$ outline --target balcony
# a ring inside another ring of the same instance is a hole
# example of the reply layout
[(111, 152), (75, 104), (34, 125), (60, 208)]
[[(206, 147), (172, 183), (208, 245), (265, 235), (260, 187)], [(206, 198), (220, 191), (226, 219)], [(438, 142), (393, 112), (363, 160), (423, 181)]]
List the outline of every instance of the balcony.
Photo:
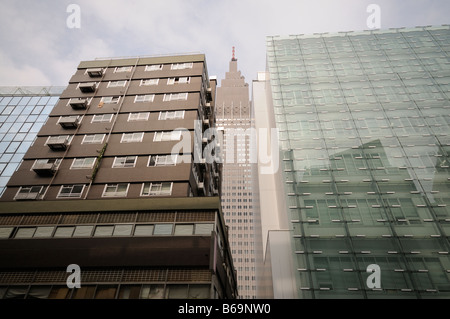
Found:
[(70, 99), (69, 103), (72, 108), (72, 109), (77, 110), (86, 109), (88, 102), (89, 101), (85, 98), (74, 98)]
[(90, 69), (87, 69), (88, 76), (89, 75), (91, 78), (96, 77), (101, 77), (103, 74), (103, 69), (101, 68), (94, 68)]
[(58, 168), (59, 160), (51, 159), (47, 159), (43, 160), (36, 160), (32, 168), (35, 173), (41, 176), (51, 176), (55, 174)]
[(96, 88), (96, 83), (94, 82), (89, 82), (85, 83), (80, 83), (79, 86), (80, 91), (84, 93), (91, 93), (95, 92)]
[(63, 151), (67, 149), (69, 144), (69, 137), (67, 136), (53, 136), (48, 138), (46, 145), (48, 145), (50, 149), (51, 149), (54, 151)]
[(65, 129), (77, 128), (79, 125), (81, 121), (81, 117), (77, 116), (68, 116), (66, 117), (61, 117), (58, 123)]

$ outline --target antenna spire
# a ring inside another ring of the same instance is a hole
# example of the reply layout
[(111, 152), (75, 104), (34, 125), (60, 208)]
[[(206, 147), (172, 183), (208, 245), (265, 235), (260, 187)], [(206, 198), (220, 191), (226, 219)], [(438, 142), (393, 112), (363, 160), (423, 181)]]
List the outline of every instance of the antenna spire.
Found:
[(232, 50), (232, 61), (237, 61), (236, 57), (235, 56), (235, 48), (233, 45)]

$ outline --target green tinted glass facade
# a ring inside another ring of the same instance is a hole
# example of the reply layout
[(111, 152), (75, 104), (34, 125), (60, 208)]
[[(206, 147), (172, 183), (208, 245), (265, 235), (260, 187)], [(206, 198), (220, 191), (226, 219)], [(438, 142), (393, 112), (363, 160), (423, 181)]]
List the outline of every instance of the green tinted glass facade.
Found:
[[(450, 26), (420, 28), (279, 37), (267, 37), (267, 54), (275, 116), (279, 134), (284, 180), (292, 238), (298, 294), (299, 298), (450, 298), (450, 292), (450, 85)], [(367, 267), (373, 264), (380, 266), (381, 286), (369, 286)]]

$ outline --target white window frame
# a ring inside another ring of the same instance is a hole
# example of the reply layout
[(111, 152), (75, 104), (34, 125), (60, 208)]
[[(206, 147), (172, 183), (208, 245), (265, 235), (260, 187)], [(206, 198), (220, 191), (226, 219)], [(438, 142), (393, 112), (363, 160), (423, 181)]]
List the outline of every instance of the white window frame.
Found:
[[(102, 197), (126, 197), (128, 193), (130, 183), (113, 183), (111, 184), (105, 184), (104, 191), (103, 189)], [(127, 185), (126, 190), (127, 191), (117, 192), (117, 191), (120, 185)], [(116, 190), (115, 192), (106, 192), (108, 188), (115, 188)]]
[(127, 80), (120, 80), (116, 81), (109, 81), (107, 87), (107, 88), (124, 87), (126, 86), (127, 82)]
[(173, 141), (179, 141), (181, 138), (181, 131), (162, 131), (160, 132), (155, 132), (154, 138), (153, 140), (154, 142)]
[[(83, 139), (81, 144), (102, 144), (106, 136), (106, 134), (86, 134), (88, 135), (84, 135)], [(101, 140), (97, 142), (95, 139), (98, 136), (102, 136)], [(92, 137), (92, 141), (86, 141), (88, 137)]]
[[(84, 191), (86, 185), (84, 184), (74, 184), (72, 185), (62, 185), (58, 193), (57, 198), (81, 198), (82, 195)], [(67, 193), (67, 195), (62, 196), (61, 193), (64, 188), (70, 188), (72, 189), (70, 193)], [(72, 193), (72, 192), (75, 187), (79, 187), (82, 186), (81, 192), (77, 193)], [(72, 194), (77, 194), (75, 195)]]
[(107, 97), (102, 97), (100, 103), (107, 104), (119, 104), (121, 96), (109, 96)]
[(155, 79), (142, 79), (140, 82), (140, 86), (151, 86), (158, 85), (159, 83), (159, 78)]
[[(150, 155), (149, 158), (148, 165), (146, 166), (150, 167), (167, 166), (176, 166), (178, 158), (178, 155)], [(152, 161), (152, 157), (154, 160), (154, 165), (151, 165)]]
[(172, 64), (171, 66), (171, 70), (181, 70), (191, 68), (193, 68), (193, 62), (188, 62), (190, 63), (180, 63)]
[(164, 94), (163, 101), (186, 101), (188, 98), (188, 92), (183, 92), (185, 93), (176, 93)]
[(161, 111), (159, 114), (158, 120), (171, 120), (184, 119), (185, 113), (185, 111), (184, 110), (180, 110), (178, 111)]
[[(135, 132), (133, 133), (123, 133), (122, 136), (120, 144), (121, 143), (137, 143), (142, 142), (144, 136), (144, 132)], [(132, 136), (131, 139), (126, 138), (127, 135), (131, 135)], [(137, 137), (139, 138), (136, 138)]]
[[(17, 193), (16, 192), (16, 196), (21, 193), (22, 190), (25, 189), (29, 188), (31, 190), (26, 193), (28, 194), (33, 194), (37, 193), (37, 194), (41, 195), (43, 194), (44, 186), (21, 186)], [(40, 188), (38, 192), (32, 192), (33, 187), (34, 188)]]
[[(114, 114), (110, 113), (108, 114), (98, 114), (94, 115), (91, 121), (91, 123), (110, 123), (112, 120), (114, 116)], [(109, 117), (109, 119), (105, 119), (105, 117)]]
[[(96, 157), (87, 157), (85, 158), (74, 158), (74, 160), (72, 162), (70, 169), (92, 169), (94, 166), (96, 162)], [(86, 165), (86, 161), (88, 160), (93, 160), (92, 164), (88, 165)], [(81, 166), (80, 164), (76, 164), (77, 162), (81, 162)]]
[[(168, 196), (172, 195), (173, 187), (173, 182), (163, 182), (155, 183), (149, 182), (151, 183), (144, 183), (142, 184), (140, 196), (146, 197), (153, 196)], [(163, 184), (170, 184), (170, 190), (167, 192), (162, 193)], [(148, 193), (144, 194), (144, 190), (147, 184), (148, 186)], [(152, 190), (152, 187), (159, 188), (159, 190)]]
[(150, 94), (152, 95), (136, 95), (134, 101), (134, 103), (138, 103), (153, 102), (154, 100), (155, 94)]
[(114, 72), (114, 73), (131, 72), (133, 70), (133, 66), (123, 66), (121, 67), (115, 67)]
[[(122, 157), (115, 157), (112, 167), (113, 168), (134, 168), (136, 164), (138, 156), (124, 156)], [(132, 162), (127, 162), (134, 157), (132, 164), (129, 164)]]
[(149, 119), (150, 113), (151, 112), (138, 112), (136, 113), (129, 113), (128, 120), (128, 122), (135, 121), (146, 121)]
[(157, 64), (153, 65), (146, 65), (145, 70), (146, 71), (159, 71), (163, 69), (163, 65), (161, 64)]
[(187, 76), (185, 77), (176, 77), (168, 78), (167, 81), (167, 85), (184, 84), (189, 84), (190, 82), (191, 77)]

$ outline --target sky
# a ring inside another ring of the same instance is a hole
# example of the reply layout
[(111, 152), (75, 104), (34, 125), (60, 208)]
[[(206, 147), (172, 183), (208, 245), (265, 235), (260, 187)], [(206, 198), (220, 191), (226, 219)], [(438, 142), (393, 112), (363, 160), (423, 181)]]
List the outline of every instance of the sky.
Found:
[(444, 0), (0, 0), (0, 86), (66, 86), (81, 61), (107, 57), (128, 57), (192, 53), (205, 53), (209, 75), (217, 76), (218, 81), (224, 78), (232, 55), (232, 47), (235, 47), (239, 68), (249, 84), (266, 66), (266, 36), (369, 30), (367, 20), (375, 12), (366, 10), (370, 4), (376, 4), (380, 11), (380, 29), (450, 24), (450, 0)]

